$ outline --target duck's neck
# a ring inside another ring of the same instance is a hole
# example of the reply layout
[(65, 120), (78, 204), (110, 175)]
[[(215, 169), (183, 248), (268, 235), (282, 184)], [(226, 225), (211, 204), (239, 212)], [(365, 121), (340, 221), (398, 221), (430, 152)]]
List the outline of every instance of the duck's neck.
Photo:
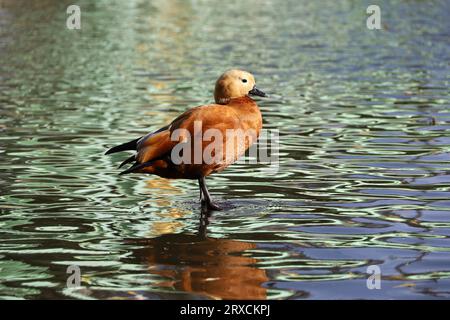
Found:
[(254, 100), (252, 99), (248, 96), (242, 96), (244, 97), (234, 98), (224, 98), (216, 99), (216, 101), (214, 101), (218, 104), (225, 105), (235, 104), (250, 103), (254, 103)]
[(259, 112), (259, 109), (256, 103), (253, 99), (248, 96), (243, 96), (245, 97), (242, 97), (230, 99), (227, 105), (238, 108), (242, 113), (242, 111), (255, 112)]

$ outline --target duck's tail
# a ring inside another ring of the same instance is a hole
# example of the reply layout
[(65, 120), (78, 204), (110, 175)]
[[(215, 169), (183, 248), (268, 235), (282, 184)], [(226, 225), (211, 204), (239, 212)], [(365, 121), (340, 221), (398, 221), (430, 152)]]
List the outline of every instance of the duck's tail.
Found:
[(106, 151), (105, 155), (106, 155), (123, 151), (130, 150), (135, 150), (137, 149), (137, 145), (138, 141), (142, 138), (138, 138), (136, 139), (123, 144), (113, 147), (107, 151)]
[(126, 170), (119, 173), (119, 175), (121, 175), (135, 172), (144, 168), (150, 166), (155, 162), (153, 161), (154, 160), (143, 163), (137, 163), (139, 162), (134, 163), (131, 167)]
[(118, 168), (120, 169), (121, 168), (125, 165), (131, 162), (136, 161), (136, 157), (137, 156), (133, 155), (123, 161), (119, 166)]

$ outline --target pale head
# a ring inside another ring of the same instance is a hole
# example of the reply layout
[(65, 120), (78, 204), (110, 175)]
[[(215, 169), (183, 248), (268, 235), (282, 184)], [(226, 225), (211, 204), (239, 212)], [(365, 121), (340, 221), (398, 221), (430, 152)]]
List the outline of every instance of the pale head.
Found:
[(215, 85), (214, 96), (216, 103), (221, 104), (227, 104), (231, 99), (243, 97), (248, 95), (252, 95), (265, 96), (263, 92), (255, 88), (255, 80), (252, 74), (241, 70), (233, 69), (227, 71), (219, 77)]

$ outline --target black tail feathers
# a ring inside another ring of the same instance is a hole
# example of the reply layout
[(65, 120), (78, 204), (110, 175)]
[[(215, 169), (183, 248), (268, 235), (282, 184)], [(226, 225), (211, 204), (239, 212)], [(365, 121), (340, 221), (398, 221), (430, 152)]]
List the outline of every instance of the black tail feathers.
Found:
[(132, 155), (121, 163), (118, 168), (120, 169), (122, 167), (127, 164), (136, 160), (136, 159), (135, 155)]
[(128, 142), (114, 147), (108, 150), (105, 154), (106, 155), (123, 151), (130, 150), (135, 150), (137, 149), (137, 145), (138, 141), (142, 138), (138, 138), (134, 140)]
[(142, 163), (136, 163), (131, 166), (131, 167), (126, 170), (119, 173), (119, 175), (128, 174), (146, 167), (151, 165), (155, 162), (153, 160), (148, 162)]

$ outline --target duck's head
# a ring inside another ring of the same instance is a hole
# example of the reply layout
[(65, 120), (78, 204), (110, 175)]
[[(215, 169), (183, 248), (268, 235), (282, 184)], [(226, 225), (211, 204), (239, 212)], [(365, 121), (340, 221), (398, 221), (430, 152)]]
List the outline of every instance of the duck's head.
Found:
[(264, 97), (267, 95), (255, 87), (255, 80), (252, 74), (241, 70), (233, 69), (227, 71), (219, 77), (215, 85), (214, 96), (216, 103), (221, 104), (227, 104), (230, 100), (230, 99), (243, 97), (249, 95), (254, 95)]

